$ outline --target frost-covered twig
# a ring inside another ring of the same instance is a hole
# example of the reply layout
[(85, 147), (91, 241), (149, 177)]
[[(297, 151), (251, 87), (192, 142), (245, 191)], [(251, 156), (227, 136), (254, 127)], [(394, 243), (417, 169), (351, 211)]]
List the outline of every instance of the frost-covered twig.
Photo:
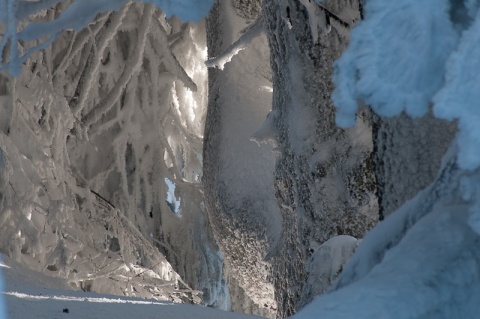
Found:
[(74, 115), (78, 116), (81, 111), (84, 107), (93, 85), (96, 79), (103, 56), (106, 49), (110, 42), (116, 34), (126, 14), (129, 9), (129, 5), (125, 5), (119, 13), (112, 13), (111, 22), (105, 31), (101, 35), (100, 39), (99, 39), (95, 48), (95, 52), (92, 63), (88, 67), (84, 79), (84, 87), (83, 87), (78, 101), (73, 110)]
[(174, 34), (171, 34), (167, 36), (169, 43), (171, 51), (172, 50), (184, 40), (186, 35), (190, 30), (190, 27), (188, 23), (184, 23), (181, 27), (181, 30)]
[(154, 45), (154, 49), (159, 53), (163, 53), (165, 61), (165, 68), (170, 72), (176, 76), (184, 85), (192, 91), (197, 92), (197, 87), (195, 83), (185, 71), (185, 70), (180, 64), (175, 56), (171, 50), (168, 46), (168, 37), (166, 32), (163, 26), (158, 19), (155, 19), (157, 28), (156, 29), (157, 32), (153, 33), (151, 36), (157, 39), (157, 41), (151, 41), (153, 44), (157, 43), (160, 45)]
[(90, 192), (100, 199), (107, 203), (107, 204), (112, 207), (111, 208), (115, 209), (115, 206), (108, 200), (97, 192), (91, 189), (90, 188)]
[(85, 28), (78, 33), (74, 33), (73, 37), (71, 40), (67, 53), (63, 57), (54, 71), (54, 76), (58, 73), (63, 73), (70, 63), (73, 58), (84, 48), (87, 43), (91, 38), (95, 38), (98, 33), (102, 28), (106, 20), (110, 13), (105, 13), (96, 20), (91, 28)]
[(214, 58), (209, 59), (204, 63), (208, 67), (216, 67), (222, 70), (224, 69), (224, 65), (232, 60), (232, 58), (236, 55), (242, 50), (246, 48), (254, 39), (261, 35), (264, 30), (263, 21), (263, 15), (257, 19), (247, 31), (236, 41), (229, 46), (222, 54)]
[(143, 61), (143, 55), (147, 37), (152, 19), (154, 9), (152, 5), (145, 5), (142, 20), (138, 30), (138, 40), (137, 47), (132, 56), (128, 60), (125, 65), (125, 68), (120, 78), (104, 100), (97, 106), (84, 116), (83, 121), (87, 128), (100, 119), (102, 115), (109, 111), (118, 100), (130, 79), (139, 72)]

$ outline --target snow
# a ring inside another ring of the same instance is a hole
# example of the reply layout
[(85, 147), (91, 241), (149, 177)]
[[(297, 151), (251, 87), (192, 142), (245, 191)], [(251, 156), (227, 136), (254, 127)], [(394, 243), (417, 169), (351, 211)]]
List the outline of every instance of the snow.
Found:
[(470, 1), (451, 4), (447, 1), (430, 0), (419, 3), (413, 0), (388, 2), (374, 0), (366, 2), (365, 11), (365, 18), (352, 33), (350, 46), (336, 64), (335, 82), (337, 87), (333, 96), (333, 100), (337, 107), (336, 121), (339, 126), (348, 127), (354, 125), (359, 99), (371, 106), (379, 115), (390, 117), (404, 112), (413, 117), (424, 116), (432, 104), (435, 117), (448, 120), (458, 120), (459, 130), (457, 142), (459, 146), (458, 163), (462, 168), (472, 170), (480, 166), (480, 157), (478, 151), (480, 147), (480, 112), (476, 104), (480, 97), (479, 90), (480, 77), (475, 71), (478, 67), (477, 57), (480, 53), (480, 15), (477, 2)]
[(357, 100), (362, 100), (380, 115), (390, 117), (405, 111), (408, 115), (416, 117), (425, 115), (428, 109), (428, 103), (444, 83), (445, 63), (458, 42), (458, 35), (449, 17), (449, 0), (431, 0), (420, 2), (414, 0), (402, 1), (391, 1), (373, 0), (366, 3), (365, 10), (365, 19), (352, 31), (350, 45), (340, 59), (336, 62), (334, 80), (337, 86), (332, 98), (337, 108), (336, 123), (342, 127), (353, 126), (358, 107)]
[(335, 282), (338, 276), (340, 275), (345, 264), (352, 256), (360, 241), (351, 236), (345, 235), (339, 235), (331, 238), (317, 248), (310, 248), (315, 250), (307, 263), (308, 278), (304, 288), (302, 299), (306, 296), (315, 296), (326, 292)]
[(205, 63), (207, 67), (216, 67), (223, 71), (226, 63), (230, 62), (234, 56), (236, 56), (239, 52), (243, 50), (256, 38), (261, 35), (264, 30), (263, 25), (263, 20), (261, 16), (257, 21), (247, 28), (237, 41), (233, 43), (220, 55), (216, 57), (208, 59)]
[[(272, 105), (272, 93), (258, 88), (272, 86), (269, 65), (269, 56), (268, 43), (263, 31), (263, 21), (256, 16), (249, 19), (242, 18), (240, 13), (242, 4), (229, 1), (220, 1), (213, 12), (218, 13), (209, 19), (210, 38), (209, 51), (211, 65), (224, 66), (224, 70), (210, 69), (209, 88), (209, 112), (205, 125), (204, 168), (204, 176), (202, 180), (205, 188), (205, 197), (214, 233), (225, 258), (225, 265), (233, 287), (230, 292), (233, 307), (239, 311), (252, 311), (255, 306), (259, 314), (272, 316), (276, 305), (273, 283), (268, 279), (270, 272), (266, 255), (275, 248), (275, 244), (282, 232), (281, 218), (274, 192), (274, 177), (275, 159), (272, 145), (255, 143), (252, 138), (265, 121)], [(234, 57), (230, 54), (248, 43), (245, 49), (238, 51)]]
[(215, 0), (148, 0), (144, 2), (149, 2), (154, 4), (158, 7), (162, 9), (168, 17), (175, 15), (184, 21), (190, 21), (199, 22), (199, 20), (207, 15)]
[[(154, 300), (114, 296), (71, 290), (66, 282), (60, 279), (49, 277), (27, 269), (4, 256), (0, 255), (1, 261), (0, 265), (5, 285), (0, 291), (0, 318), (5, 319), (12, 318), (29, 318), (50, 319), (64, 316), (70, 318), (106, 318), (129, 319), (133, 317), (143, 318), (174, 319), (188, 318), (209, 319), (226, 319), (259, 318), (257, 317), (227, 312), (206, 307), (165, 302)], [(2, 307), (5, 301), (5, 308)]]
[[(73, 30), (81, 25), (69, 8), (71, 3), (82, 9), (96, 11), (114, 4), (107, 1), (76, 1), (62, 3), (55, 9), (17, 21), (25, 37), (44, 36), (42, 23), (69, 23), (70, 30), (49, 38), (48, 49), (39, 52), (35, 51), (36, 45), (47, 45), (43, 38), (22, 42), (21, 51), (33, 49), (30, 56), (23, 55), (24, 66), (2, 59), (0, 69), (20, 66), (21, 75), (16, 79), (3, 72), (0, 77), (1, 111), (0, 152), (0, 227), (0, 250), (15, 260), (35, 270), (66, 279), (72, 286), (96, 292), (154, 298), (179, 302), (192, 302), (229, 308), (228, 290), (223, 279), (223, 262), (208, 225), (200, 181), (202, 174), (202, 138), (207, 96), (205, 23), (185, 23), (176, 18), (165, 21), (165, 15), (152, 5), (132, 2), (117, 11), (99, 14), (77, 33)], [(165, 177), (175, 184), (175, 210), (183, 212), (181, 220), (171, 213), (166, 200), (168, 189)], [(1, 22), (7, 28), (7, 35), (18, 26)], [(0, 1), (0, 6), (11, 5), (13, 1)], [(52, 1), (40, 1), (38, 5), (46, 5)], [(4, 36), (0, 41), (9, 42)]]
[(480, 166), (480, 158), (479, 154), (480, 144), (480, 109), (477, 104), (480, 98), (480, 75), (475, 71), (479, 66), (478, 57), (480, 53), (480, 46), (478, 45), (480, 38), (480, 11), (478, 11), (475, 21), (470, 28), (463, 33), (457, 50), (452, 54), (447, 62), (446, 79), (445, 85), (436, 95), (433, 100), (434, 104), (434, 113), (437, 117), (449, 120), (458, 120), (460, 130), (458, 135), (459, 153), (459, 164), (466, 169), (474, 169)]
[[(74, 288), (181, 301), (178, 285), (183, 284), (195, 299), (199, 293), (189, 287), (152, 242), (181, 260), (171, 245), (181, 249), (198, 242), (206, 245), (196, 249), (206, 267), (195, 282), (211, 294), (211, 303), (229, 309), (231, 297), (223, 279), (222, 256), (203, 231), (203, 194), (199, 185), (202, 173), (201, 140), (206, 97), (206, 69), (198, 62), (206, 58), (205, 44), (185, 45), (184, 40), (203, 31), (160, 18), (151, 5), (119, 7), (127, 1), (73, 1), (56, 20), (27, 24), (17, 35), (17, 18), (51, 6), (56, 1), (18, 2), (12, 0), (0, 2), (0, 19), (5, 29), (0, 51), (10, 50), (0, 67), (19, 77), (8, 88), (11, 92), (0, 100), (3, 107), (0, 139), (1, 249), (28, 266), (63, 278), (50, 278), (27, 269), (5, 257), (0, 266), (6, 282), (0, 282), (0, 317), (4, 319), (4, 298), (9, 318), (53, 318), (67, 311), (70, 317), (165, 318), (248, 318), (240, 315), (163, 301), (103, 295), (68, 289)], [(459, 122), (459, 134), (437, 180), (369, 233), (357, 249), (357, 239), (347, 236), (334, 237), (315, 249), (309, 261), (307, 289), (325, 290), (344, 269), (334, 287), (299, 313), (295, 318), (473, 318), (480, 310), (480, 193), (479, 186), (480, 112), (476, 106), (479, 99), (480, 14), (474, 1), (465, 3), (472, 25), (453, 22), (449, 14), (452, 1), (438, 0), (392, 2), (368, 0), (364, 20), (353, 33), (350, 47), (336, 65), (334, 100), (338, 107), (337, 125), (352, 126), (357, 115), (359, 99), (383, 116), (394, 116), (404, 112), (413, 117), (425, 115), (432, 103), (435, 116)], [(229, 238), (216, 237), (247, 249), (246, 256), (226, 254), (227, 263), (248, 298), (275, 311), (277, 305), (266, 256), (276, 248), (283, 226), (273, 188), (276, 111), (270, 111), (272, 93), (268, 70), (260, 77), (261, 58), (269, 57), (261, 18), (235, 42), (230, 38), (246, 25), (235, 13), (230, 3), (222, 2), (226, 18), (217, 25), (227, 28), (221, 40), (222, 44), (234, 43), (206, 64), (226, 70), (217, 75), (218, 105), (221, 109), (219, 148), (213, 167), (218, 188), (229, 185), (219, 196), (227, 197), (228, 214), (243, 213)], [(305, 107), (306, 89), (299, 82), (288, 93), (297, 104), (288, 116), (294, 154), (301, 154), (316, 124)], [(150, 0), (163, 8), (165, 15), (195, 20), (207, 13), (213, 1)], [(315, 43), (328, 27), (325, 12), (311, 1), (300, 0), (308, 11), (311, 35)], [(63, 29), (77, 31), (91, 23), (88, 37), (78, 33), (78, 42), (64, 34), (59, 47), (34, 55), (36, 51), (51, 45)], [(361, 125), (345, 134), (354, 146), (368, 144), (367, 128)], [(293, 78), (302, 78), (301, 62), (293, 56), (285, 66)], [(84, 84), (82, 92), (67, 102), (66, 90), (76, 93), (67, 83), (80, 81)], [(125, 68), (105, 63), (104, 57), (125, 54)], [(257, 239), (242, 230), (265, 230), (260, 247), (250, 247)], [(155, 210), (165, 227), (160, 229), (144, 215)], [(184, 224), (161, 213), (168, 204), (175, 215), (189, 220)], [(105, 26), (105, 15), (90, 23), (98, 13), (116, 9)], [(329, 155), (332, 142), (316, 154), (318, 161)], [(34, 46), (17, 46), (17, 41), (36, 42)], [(178, 59), (173, 52), (185, 49), (187, 53)], [(132, 41), (115, 41), (118, 33)], [(193, 267), (193, 262), (177, 263), (181, 266)], [(98, 41), (93, 44), (89, 37), (98, 35)], [(23, 68), (29, 57), (36, 60)], [(351, 11), (341, 15), (351, 20)], [(181, 66), (191, 59), (195, 60), (187, 67)], [(343, 267), (355, 249), (355, 256)], [(153, 174), (161, 181), (151, 182)]]
[(474, 318), (478, 313), (480, 306), (477, 301), (480, 296), (479, 282), (480, 278), (479, 262), (480, 258), (479, 234), (472, 230), (469, 221), (472, 211), (478, 212), (478, 206), (469, 204), (464, 201), (462, 193), (467, 186), (457, 188), (458, 182), (466, 179), (473, 183), (478, 183), (478, 172), (473, 175), (455, 169), (454, 160), (450, 157), (436, 181), (398, 211), (376, 226), (362, 241), (353, 258), (349, 261), (336, 285), (329, 293), (319, 297), (293, 317), (298, 319), (323, 318), (333, 319), (338, 318)]
[[(79, 31), (93, 21), (98, 14), (110, 11), (117, 11), (130, 2), (126, 0), (90, 0), (72, 1), (60, 15), (50, 21), (36, 22), (30, 23), (17, 33), (19, 23), (62, 2), (61, 0), (53, 0), (33, 2), (28, 1), (8, 0), (0, 3), (0, 20), (6, 28), (0, 44), (0, 52), (4, 50), (9, 42), (16, 44), (9, 46), (9, 61), (0, 61), (0, 71), (5, 70), (15, 76), (21, 75), (22, 64), (35, 52), (46, 48), (65, 30)], [(185, 21), (193, 21), (198, 22), (207, 15), (215, 0), (149, 0), (144, 2), (155, 5), (163, 10), (167, 17), (177, 16)], [(41, 43), (23, 52), (19, 49), (18, 41), (37, 42)], [(148, 10), (153, 12), (153, 8)]]
[(181, 217), (181, 211), (180, 209), (181, 199), (179, 196), (177, 200), (177, 198), (175, 194), (175, 190), (176, 186), (170, 179), (166, 178), (164, 179), (166, 184), (168, 188), (166, 196), (166, 200), (168, 204), (172, 211), (176, 216)]

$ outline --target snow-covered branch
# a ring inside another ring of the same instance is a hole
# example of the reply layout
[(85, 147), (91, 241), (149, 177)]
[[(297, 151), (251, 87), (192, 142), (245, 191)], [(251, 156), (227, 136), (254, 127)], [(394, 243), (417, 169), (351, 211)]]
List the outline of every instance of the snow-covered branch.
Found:
[[(20, 74), (23, 63), (35, 52), (47, 47), (65, 30), (79, 31), (93, 21), (98, 14), (117, 10), (133, 0), (111, 0), (107, 1), (89, 0), (72, 1), (62, 0), (46, 0), (36, 1), (14, 0), (1, 0), (0, 5), (0, 22), (5, 26), (5, 33), (1, 35), (0, 52), (8, 51), (7, 55), (3, 54), (0, 60), (0, 71), (5, 70), (16, 76)], [(192, 20), (196, 21), (206, 16), (214, 0), (201, 1), (185, 0), (150, 0), (145, 2), (155, 5), (164, 10), (167, 16), (177, 15), (187, 21)], [(54, 19), (49, 21), (27, 21), (33, 16), (43, 11), (50, 9), (59, 4), (65, 5), (69, 5)], [(35, 46), (24, 52), (19, 49), (24, 47), (24, 42), (37, 42)], [(21, 23), (26, 24), (20, 31), (18, 30)]]
[(130, 6), (126, 5), (117, 13), (112, 13), (111, 20), (108, 26), (101, 35), (100, 39), (96, 42), (95, 51), (92, 63), (90, 64), (85, 72), (85, 75), (83, 81), (84, 85), (77, 103), (73, 110), (73, 114), (78, 117), (81, 110), (84, 108), (87, 98), (90, 94), (91, 88), (97, 76), (100, 65), (106, 49), (108, 45), (112, 39), (116, 34)]
[(225, 64), (231, 61), (233, 57), (243, 50), (256, 38), (261, 35), (264, 30), (263, 22), (263, 18), (261, 15), (242, 35), (238, 40), (233, 43), (220, 55), (214, 58), (209, 59), (205, 63), (207, 67), (216, 67), (222, 70), (224, 69)]
[(153, 6), (149, 5), (145, 5), (142, 21), (138, 30), (138, 42), (133, 55), (128, 60), (125, 65), (125, 68), (121, 77), (107, 96), (102, 102), (83, 117), (83, 123), (87, 128), (91, 125), (99, 120), (101, 116), (108, 112), (119, 99), (129, 80), (139, 72), (143, 61), (143, 55), (146, 43), (146, 41), (154, 10)]
[(173, 74), (188, 88), (192, 91), (197, 91), (197, 87), (195, 83), (185, 71), (185, 70), (180, 64), (170, 48), (166, 45), (169, 44), (167, 34), (163, 26), (158, 19), (155, 19), (156, 27), (157, 25), (156, 32), (151, 35), (151, 36), (159, 40), (157, 41), (152, 41), (154, 48), (157, 52), (163, 54), (166, 63), (165, 66), (166, 69)]

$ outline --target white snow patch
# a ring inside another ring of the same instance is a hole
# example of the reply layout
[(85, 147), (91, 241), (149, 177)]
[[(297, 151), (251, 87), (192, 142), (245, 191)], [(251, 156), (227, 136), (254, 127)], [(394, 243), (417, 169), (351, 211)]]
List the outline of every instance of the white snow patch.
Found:
[(181, 217), (181, 208), (180, 210), (181, 199), (179, 196), (177, 200), (177, 198), (175, 194), (176, 184), (169, 179), (170, 178), (164, 178), (165, 182), (168, 188), (166, 196), (166, 200), (168, 204), (168, 205), (172, 211), (176, 216)]

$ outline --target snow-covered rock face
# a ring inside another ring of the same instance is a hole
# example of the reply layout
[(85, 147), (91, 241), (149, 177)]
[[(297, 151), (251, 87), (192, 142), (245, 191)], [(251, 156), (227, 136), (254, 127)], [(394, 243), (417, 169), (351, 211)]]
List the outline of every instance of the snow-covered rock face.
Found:
[(339, 235), (331, 238), (316, 249), (309, 259), (305, 269), (309, 274), (303, 290), (299, 305), (298, 304), (297, 309), (301, 309), (311, 301), (312, 296), (316, 296), (326, 292), (335, 282), (341, 273), (346, 262), (351, 258), (357, 247), (360, 241), (351, 236), (345, 235)]
[[(67, 278), (73, 287), (95, 291), (188, 302), (200, 302), (199, 290), (203, 290), (204, 303), (228, 308), (228, 299), (222, 279), (222, 259), (214, 242), (202, 204), (202, 136), (206, 97), (206, 69), (202, 63), (206, 58), (205, 28), (203, 24), (184, 24), (175, 19), (166, 20), (161, 12), (150, 5), (128, 3), (116, 12), (101, 13), (89, 26), (76, 32), (66, 29), (46, 50), (34, 53), (26, 61), (17, 79), (0, 74), (0, 187), (1, 199), (0, 228), (0, 250), (17, 261), (51, 275)], [(33, 18), (40, 24), (54, 20), (65, 7), (61, 5)], [(37, 43), (24, 41), (20, 50), (26, 50)]]
[[(270, 263), (265, 257), (271, 252), (281, 232), (281, 221), (273, 187), (274, 157), (272, 153), (273, 145), (253, 142), (252, 137), (261, 126), (271, 108), (271, 92), (262, 88), (271, 87), (268, 44), (265, 36), (250, 40), (250, 44), (227, 63), (222, 65), (223, 70), (209, 69), (209, 107), (205, 128), (204, 153), (204, 175), (203, 179), (206, 202), (215, 236), (225, 258), (225, 265), (229, 283), (233, 310), (260, 314), (264, 316), (273, 317), (277, 308), (273, 283), (269, 279), (270, 273)], [(219, 1), (208, 18), (208, 36), (209, 58), (217, 57), (235, 41), (240, 37), (242, 31), (257, 18), (253, 14), (261, 1)]]
[(381, 218), (388, 216), (400, 207), (408, 200), (414, 197), (418, 192), (426, 187), (435, 179), (441, 166), (441, 161), (455, 135), (457, 124), (436, 119), (430, 114), (424, 117), (413, 119), (403, 114), (397, 117), (389, 118), (376, 117), (374, 121), (375, 130), (373, 136), (375, 148), (375, 171), (378, 188), (377, 192)]
[[(222, 58), (213, 59), (211, 64), (226, 68), (222, 71), (210, 70), (210, 100), (206, 126), (204, 152), (204, 181), (206, 189), (206, 200), (215, 234), (224, 255), (228, 274), (231, 281), (232, 302), (240, 309), (280, 317), (290, 314), (330, 285), (316, 279), (313, 270), (307, 266), (317, 264), (312, 254), (323, 242), (336, 235), (350, 235), (360, 238), (376, 222), (378, 211), (375, 193), (375, 181), (372, 151), (372, 130), (369, 113), (365, 110), (359, 116), (359, 124), (356, 128), (345, 131), (336, 128), (330, 97), (333, 86), (331, 80), (333, 63), (347, 43), (348, 28), (353, 24), (352, 11), (359, 19), (359, 11), (357, 2), (328, 2), (318, 7), (318, 11), (332, 19), (331, 33), (319, 31), (318, 37), (311, 37), (309, 19), (316, 19), (300, 1), (264, 1), (263, 19), (269, 39), (270, 53), (263, 39), (258, 38), (232, 59), (230, 52), (239, 47), (228, 46), (239, 37), (238, 32), (254, 19), (247, 18), (253, 5), (251, 1), (227, 1), (218, 3), (209, 19), (209, 57), (216, 58), (227, 48), (228, 64), (212, 63)], [(255, 91), (266, 86), (273, 87), (273, 104), (271, 112), (263, 94)], [(274, 75), (263, 75), (261, 65), (266, 62), (269, 53)], [(260, 72), (267, 80), (273, 76), (273, 85), (258, 77)], [(338, 270), (325, 281), (332, 283)], [(259, 146), (250, 143), (252, 136)], [(347, 17), (349, 22), (343, 21), (341, 17)]]
[(378, 225), (363, 239), (354, 256), (346, 266), (336, 285), (332, 290), (303, 309), (295, 318), (370, 318), (374, 317), (397, 318), (475, 318), (479, 310), (478, 299), (480, 293), (479, 286), (480, 252), (478, 244), (480, 239), (477, 229), (472, 223), (478, 213), (479, 193), (479, 170), (471, 171), (462, 170), (457, 158), (458, 146), (454, 146), (446, 155), (437, 178), (426, 188)]
[[(265, 1), (264, 11), (270, 43), (273, 74), (273, 96), (274, 128), (278, 151), (275, 179), (276, 196), (282, 213), (283, 227), (282, 237), (274, 257), (274, 275), (280, 316), (291, 314), (298, 309), (305, 282), (309, 281), (309, 274), (306, 264), (317, 247), (335, 235), (350, 235), (360, 239), (376, 223), (378, 212), (372, 150), (372, 127), (368, 110), (359, 111), (357, 127), (347, 130), (342, 130), (336, 127), (334, 118), (335, 112), (330, 100), (333, 87), (332, 79), (333, 63), (348, 43), (346, 25), (332, 24), (331, 32), (320, 32), (316, 43), (311, 35), (309, 20), (315, 18), (300, 1)], [(322, 6), (333, 16), (339, 17), (344, 10), (356, 11), (358, 19), (360, 15), (358, 1), (325, 1)], [(302, 297), (303, 303), (313, 299), (313, 295)]]

